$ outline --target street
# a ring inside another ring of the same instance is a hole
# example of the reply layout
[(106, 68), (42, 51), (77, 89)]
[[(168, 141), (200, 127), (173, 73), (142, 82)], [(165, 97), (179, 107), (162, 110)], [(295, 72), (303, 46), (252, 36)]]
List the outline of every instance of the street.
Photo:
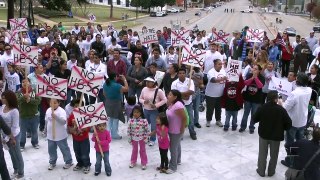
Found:
[[(155, 168), (159, 166), (160, 160), (159, 148), (157, 143), (152, 147), (147, 146), (148, 164), (146, 170), (141, 170), (140, 161), (138, 158), (138, 166), (131, 169), (129, 168), (131, 152), (132, 148), (128, 142), (127, 131), (127, 124), (119, 123), (119, 134), (124, 138), (121, 140), (115, 140), (111, 142), (110, 147), (109, 157), (112, 170), (112, 177), (106, 177), (103, 166), (102, 173), (97, 177), (93, 176), (96, 154), (93, 143), (91, 142), (90, 156), (92, 165), (90, 173), (86, 175), (81, 172), (76, 172), (71, 169), (65, 170), (62, 168), (64, 164), (62, 153), (58, 149), (58, 156), (57, 167), (53, 170), (49, 172), (47, 168), (49, 164), (48, 143), (44, 137), (39, 138), (40, 149), (35, 149), (31, 146), (30, 139), (27, 139), (25, 150), (22, 153), (25, 165), (25, 179), (40, 180), (86, 180), (97, 179), (134, 180), (164, 179), (177, 180), (261, 180), (266, 178), (262, 178), (256, 173), (258, 154), (258, 143), (259, 139), (257, 127), (253, 135), (249, 134), (248, 130), (243, 133), (236, 131), (232, 131), (224, 132), (222, 128), (214, 125), (215, 121), (212, 121), (211, 128), (205, 127), (205, 111), (200, 113), (200, 119), (201, 129), (196, 129), (198, 140), (192, 141), (186, 129), (182, 143), (182, 164), (178, 166), (177, 172), (170, 175), (159, 173)], [(270, 39), (274, 38), (275, 33), (270, 26), (270, 22), (275, 23), (275, 18), (281, 16), (283, 23), (277, 25), (281, 31), (288, 26), (294, 27), (303, 38), (308, 35), (314, 23), (302, 17), (286, 15), (264, 14), (265, 20), (257, 9), (253, 9), (253, 13), (241, 13), (240, 11), (248, 8), (251, 3), (247, 0), (234, 0), (214, 9), (211, 13), (207, 14), (203, 10), (201, 17), (194, 16), (196, 9), (182, 13), (170, 14), (165, 17), (153, 17), (143, 18), (138, 20), (142, 25), (133, 28), (135, 30), (141, 31), (142, 26), (146, 26), (149, 28), (162, 29), (163, 26), (171, 27), (170, 22), (177, 22), (188, 29), (192, 29), (197, 24), (200, 30), (205, 30), (210, 33), (212, 26), (229, 33), (235, 30), (240, 30), (245, 26), (252, 28), (258, 28), (266, 30)], [(267, 179), (279, 180), (283, 180), (286, 169), (280, 162), (286, 155), (284, 147), (284, 142), (281, 143), (276, 173), (274, 176)], [(12, 163), (8, 151), (5, 151), (5, 157), (8, 167), (10, 173), (13, 173)], [(72, 137), (68, 136), (68, 142), (75, 165), (76, 163), (72, 143)], [(235, 13), (224, 13), (224, 8), (235, 8)], [(238, 116), (238, 125), (240, 124), (244, 110), (240, 110)], [(317, 109), (315, 119), (318, 123), (320, 118), (320, 113)], [(224, 123), (225, 117), (225, 113), (223, 109), (222, 114), (222, 122)], [(92, 134), (89, 135), (91, 140)], [(185, 22), (189, 19), (189, 23)]]

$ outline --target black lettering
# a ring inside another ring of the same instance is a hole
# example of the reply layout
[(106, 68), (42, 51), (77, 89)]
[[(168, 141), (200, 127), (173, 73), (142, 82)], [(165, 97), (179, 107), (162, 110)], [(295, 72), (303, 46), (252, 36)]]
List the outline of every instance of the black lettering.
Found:
[(76, 118), (76, 120), (79, 128), (80, 127), (84, 125), (85, 118), (83, 117), (79, 117), (81, 118)]
[(37, 88), (37, 92), (40, 93), (44, 91), (45, 89), (44, 85), (39, 85), (38, 83)]
[(90, 106), (84, 107), (86, 108), (88, 112), (94, 112), (95, 111), (95, 107), (92, 105), (88, 105)]
[(81, 76), (82, 76), (87, 79), (89, 80), (93, 80), (95, 76), (93, 73), (88, 71), (84, 69), (81, 69)]

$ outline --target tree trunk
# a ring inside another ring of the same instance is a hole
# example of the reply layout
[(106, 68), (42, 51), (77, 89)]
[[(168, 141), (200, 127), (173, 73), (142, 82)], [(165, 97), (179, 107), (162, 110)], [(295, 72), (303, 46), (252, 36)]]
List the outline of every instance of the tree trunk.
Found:
[(7, 6), (8, 4), (7, 19), (7, 29), (10, 29), (10, 24), (9, 19), (13, 19), (14, 17), (14, 1), (12, 0), (8, 0)]
[(111, 1), (110, 10), (110, 18), (113, 18), (113, 1)]

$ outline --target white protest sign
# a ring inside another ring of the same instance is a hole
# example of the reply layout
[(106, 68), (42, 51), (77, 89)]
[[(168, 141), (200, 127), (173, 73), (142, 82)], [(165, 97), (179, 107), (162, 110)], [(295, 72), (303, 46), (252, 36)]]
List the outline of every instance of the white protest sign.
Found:
[(157, 81), (157, 85), (160, 86), (164, 77), (165, 73), (165, 72), (160, 71), (156, 71), (155, 77), (153, 78)]
[(14, 44), (13, 47), (14, 65), (19, 65), (35, 67), (37, 66), (38, 58), (38, 47), (36, 46), (30, 46), (26, 45)]
[(100, 88), (100, 87), (104, 80), (104, 75), (99, 74), (99, 75), (77, 66), (73, 66), (70, 78), (69, 77), (68, 88), (85, 93), (92, 96), (98, 96), (98, 95)]
[(227, 69), (227, 74), (226, 72), (227, 76), (229, 82), (230, 81), (239, 82), (239, 75), (241, 74), (242, 68), (242, 61), (234, 60), (230, 59), (228, 60)]
[(212, 41), (217, 43), (224, 44), (229, 44), (228, 38), (230, 34), (225, 32), (222, 30), (221, 30), (217, 32), (215, 31), (213, 31), (214, 36), (213, 37)]
[(58, 78), (54, 77), (46, 76), (37, 76), (37, 80), (36, 95), (37, 96), (56, 99), (65, 100), (67, 99), (67, 79)]
[(246, 40), (249, 42), (263, 42), (264, 32), (264, 30), (262, 29), (248, 29), (246, 33)]
[(180, 30), (176, 30), (178, 31), (172, 31), (171, 34), (171, 45), (174, 46), (181, 46), (188, 45), (190, 44), (189, 35), (189, 30), (184, 30), (186, 31)]
[(143, 45), (154, 43), (158, 42), (158, 38), (156, 32), (154, 28), (150, 29), (145, 29), (143, 30), (141, 35), (140, 36), (140, 40)]
[(205, 50), (197, 49), (199, 48), (194, 48), (190, 46), (183, 46), (182, 50), (181, 59), (181, 63), (184, 64), (191, 66), (198, 67), (203, 67), (205, 58), (206, 51)]
[(75, 118), (75, 122), (76, 122), (78, 128), (81, 129), (93, 126), (98, 124), (105, 123), (106, 123), (108, 119), (105, 108), (103, 102), (99, 102), (101, 103), (92, 104), (87, 106), (81, 107), (74, 109), (73, 113)]
[(24, 31), (28, 31), (28, 25), (27, 18), (17, 18), (15, 19), (9, 19), (11, 31), (15, 31), (19, 32)]
[(273, 76), (270, 82), (269, 81), (269, 85), (268, 89), (271, 90), (277, 90), (279, 93), (289, 96), (290, 92), (291, 94), (292, 88), (292, 83), (287, 81), (288, 80), (281, 79)]
[(19, 42), (19, 36), (17, 31), (8, 31), (9, 37), (8, 35), (9, 40), (9, 44), (11, 45), (20, 43)]

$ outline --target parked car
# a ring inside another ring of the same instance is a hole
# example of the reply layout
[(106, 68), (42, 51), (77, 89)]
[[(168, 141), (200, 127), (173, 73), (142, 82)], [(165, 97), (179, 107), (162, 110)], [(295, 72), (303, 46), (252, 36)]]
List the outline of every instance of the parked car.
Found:
[(156, 12), (151, 12), (150, 15), (150, 17), (156, 17)]
[(185, 10), (180, 8), (179, 11), (180, 12), (185, 12)]
[(320, 23), (317, 23), (317, 25), (316, 23), (314, 27), (313, 25), (313, 31), (316, 32), (320, 32)]
[(178, 13), (179, 11), (179, 9), (173, 8), (166, 10), (171, 13)]
[(284, 29), (286, 30), (282, 31), (285, 33), (285, 31), (287, 35), (290, 36), (296, 36), (296, 30), (295, 29), (291, 27), (288, 27)]
[(163, 14), (163, 16), (167, 16), (168, 15), (167, 11), (161, 11)]
[(254, 12), (250, 9), (244, 9), (246, 10), (241, 10), (242, 13), (252, 13)]

